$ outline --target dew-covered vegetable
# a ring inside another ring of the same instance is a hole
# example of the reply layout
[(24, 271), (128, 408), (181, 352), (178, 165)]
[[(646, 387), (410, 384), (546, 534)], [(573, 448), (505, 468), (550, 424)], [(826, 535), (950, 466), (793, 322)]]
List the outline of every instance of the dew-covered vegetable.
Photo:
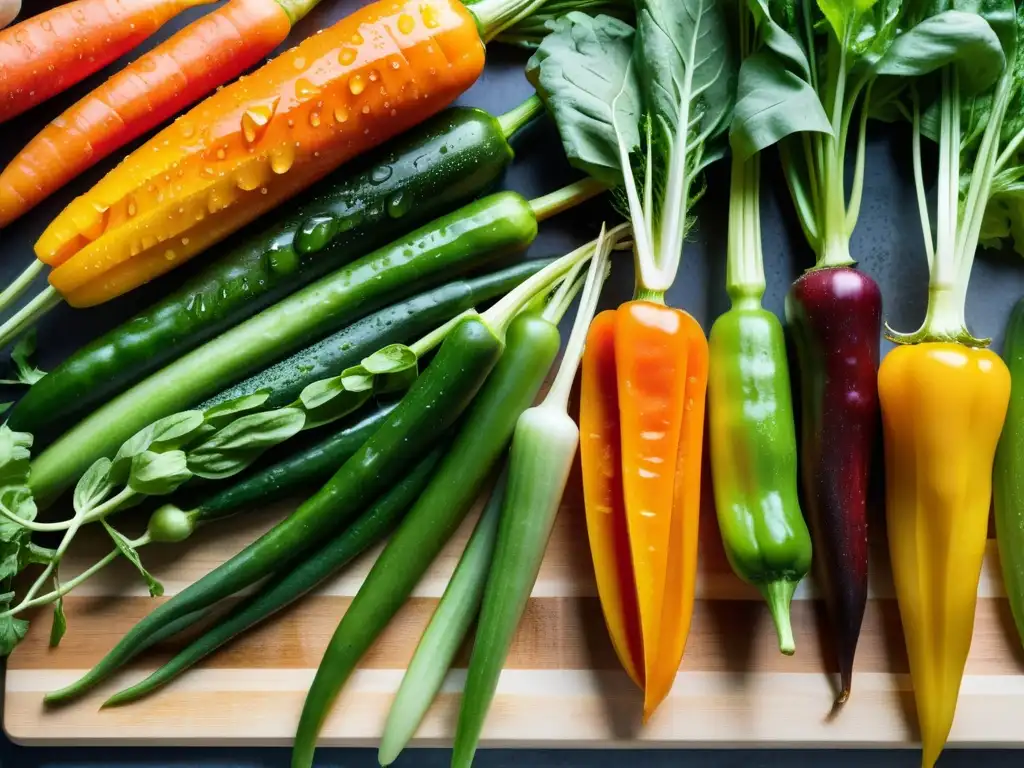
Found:
[[(453, 107), (352, 165), (352, 172), (339, 174), (311, 190), (311, 197), (281, 215), (278, 223), (238, 244), (180, 287), (121, 325), (81, 348), (56, 368), (54, 376), (24, 396), (10, 416), (14, 427), (42, 438), (69, 424), (165, 365), (317, 279), (475, 198), (497, 182), (513, 156), (507, 140), (538, 112), (535, 99), (497, 118), (477, 109)], [(24, 324), (16, 317), (5, 327), (13, 332)], [(322, 323), (324, 336), (338, 327)]]
[(203, 401), (231, 383), (320, 338), (327, 328), (336, 328), (380, 306), (506, 254), (526, 248), (536, 236), (539, 221), (603, 191), (603, 187), (587, 179), (530, 202), (513, 192), (502, 192), (474, 202), (415, 231), (320, 280), (190, 352), (99, 408), (44, 451), (33, 463), (31, 484), (38, 503), (44, 507), (70, 486), (100, 457), (113, 456), (126, 441), (158, 420)]

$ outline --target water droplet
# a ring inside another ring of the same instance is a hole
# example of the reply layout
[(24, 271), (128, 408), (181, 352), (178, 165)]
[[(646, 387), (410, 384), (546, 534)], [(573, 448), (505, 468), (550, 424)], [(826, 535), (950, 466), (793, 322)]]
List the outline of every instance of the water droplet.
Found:
[(356, 60), (356, 51), (351, 48), (343, 47), (339, 56), (339, 63), (345, 66), (351, 65)]
[(188, 246), (191, 240), (187, 237), (183, 237), (182, 236), (181, 241), (182, 246)]
[(439, 151), (441, 155), (447, 154), (448, 150), (448, 146), (446, 145), (442, 145)]
[(387, 181), (391, 178), (393, 171), (391, 167), (386, 165), (382, 165), (374, 168), (371, 172), (370, 179), (372, 184), (381, 184)]
[(392, 69), (397, 70), (400, 68), (400, 63), (398, 59), (392, 61), (391, 65)]
[(370, 112), (370, 106), (367, 104), (362, 107), (362, 113), (368, 115)]
[(363, 44), (364, 38), (358, 33), (353, 34), (351, 40), (352, 44), (357, 46)]
[(271, 170), (276, 174), (281, 175), (286, 173), (292, 168), (295, 158), (295, 153), (293, 148), (290, 144), (286, 144), (274, 149), (271, 154), (270, 159)]
[(164, 258), (168, 261), (173, 261), (178, 257), (174, 250), (168, 249), (164, 254)]
[(339, 221), (336, 216), (326, 215), (319, 215), (306, 220), (301, 226), (295, 237), (294, 246), (295, 250), (301, 254), (309, 254), (319, 252), (329, 244), (339, 231)]
[(391, 197), (388, 201), (387, 206), (388, 215), (392, 218), (400, 218), (406, 214), (410, 208), (411, 200), (399, 192)]
[(298, 70), (303, 70), (306, 66), (306, 59), (301, 55), (297, 55), (293, 60), (293, 66)]
[(334, 119), (338, 124), (345, 123), (349, 118), (349, 109), (344, 105), (338, 105), (334, 111)]
[(404, 13), (399, 16), (397, 24), (399, 31), (403, 34), (409, 34), (416, 28), (415, 20), (409, 14)]
[(321, 116), (319, 112), (314, 110), (310, 113), (309, 120), (311, 126), (315, 128), (319, 127), (321, 124)]
[(272, 251), (268, 260), (268, 264), (272, 272), (281, 275), (294, 273), (297, 269), (299, 265), (299, 259), (295, 251), (289, 248), (285, 248)]
[(217, 149), (216, 156), (218, 160), (224, 160), (226, 157), (226, 151), (224, 147)]
[(133, 195), (129, 195), (127, 202), (127, 213), (128, 217), (133, 217), (137, 214), (138, 210), (136, 199)]
[(359, 95), (365, 88), (365, 80), (358, 74), (352, 77), (349, 82), (349, 86), (350, 90), (353, 95)]
[(265, 185), (267, 178), (265, 167), (262, 163), (251, 163), (239, 169), (235, 175), (235, 183), (238, 188), (247, 192), (255, 190)]
[(379, 78), (379, 72), (376, 70), (371, 70), (369, 74), (368, 79), (372, 82), (376, 82)]
[(269, 122), (271, 116), (271, 112), (269, 108), (256, 106), (249, 109), (244, 112), (241, 119), (241, 127), (245, 140), (250, 144), (255, 143), (262, 134)]
[(295, 90), (297, 97), (301, 100), (306, 100), (318, 95), (320, 91), (319, 87), (306, 78), (299, 78), (295, 83)]
[(425, 3), (420, 5), (420, 14), (424, 24), (429, 29), (434, 29), (438, 27), (440, 23), (436, 9), (430, 5)]
[(392, 109), (390, 113), (390, 116), (394, 117), (398, 115), (397, 109)]
[(179, 126), (182, 137), (189, 140), (195, 133), (195, 126), (190, 122), (186, 120), (179, 120)]

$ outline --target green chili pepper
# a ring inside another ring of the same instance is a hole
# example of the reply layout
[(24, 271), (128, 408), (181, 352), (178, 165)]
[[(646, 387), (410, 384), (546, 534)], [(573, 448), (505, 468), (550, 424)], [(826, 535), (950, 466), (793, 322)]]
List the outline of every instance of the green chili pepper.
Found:
[[(782, 326), (776, 316), (760, 307), (765, 285), (756, 207), (758, 172), (755, 160), (734, 162), (730, 222), (727, 287), (733, 306), (714, 323), (709, 340), (709, 374), (708, 401), (712, 473), (717, 515), (728, 560), (739, 577), (761, 589), (776, 622), (780, 651), (791, 655), (795, 648), (789, 616), (790, 601), (797, 584), (809, 572), (812, 542), (798, 502), (796, 440), (787, 358)], [(754, 206), (740, 204), (753, 197)]]

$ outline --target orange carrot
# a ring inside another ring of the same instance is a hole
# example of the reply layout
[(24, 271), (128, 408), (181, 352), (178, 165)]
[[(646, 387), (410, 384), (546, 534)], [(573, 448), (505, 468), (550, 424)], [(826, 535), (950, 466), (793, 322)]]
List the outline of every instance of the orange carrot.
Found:
[(0, 123), (10, 119), (73, 85), (102, 68), (141, 43), (167, 21), (189, 7), (207, 3), (212, 0), (75, 0), (0, 31)]
[(201, 18), (125, 68), (51, 122), (17, 155), (0, 176), (0, 228), (10, 223), (96, 163), (263, 59), (287, 37), (293, 23), (316, 4), (310, 0), (233, 0)]
[(639, 687), (644, 688), (644, 655), (623, 493), (618, 394), (615, 358), (615, 329), (617, 312), (610, 310), (599, 314), (593, 321), (588, 334), (582, 364), (580, 408), (580, 449), (588, 532), (598, 592), (612, 644), (626, 672)]

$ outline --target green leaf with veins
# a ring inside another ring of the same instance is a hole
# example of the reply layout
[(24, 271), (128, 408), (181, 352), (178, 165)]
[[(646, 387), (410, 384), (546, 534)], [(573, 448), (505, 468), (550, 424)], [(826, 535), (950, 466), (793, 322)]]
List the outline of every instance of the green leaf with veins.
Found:
[[(868, 14), (876, 4), (877, 0), (817, 0), (817, 6), (827, 21), (835, 35), (836, 39), (851, 49), (851, 44), (862, 39), (861, 31), (866, 27), (872, 30), (872, 36), (877, 36), (881, 31), (883, 25), (874, 26), (869, 24), (864, 24), (865, 20), (871, 20)], [(888, 6), (896, 3), (887, 3)]]
[(159, 453), (151, 451), (145, 451), (133, 457), (129, 477), (127, 483), (128, 487), (137, 494), (145, 496), (157, 496), (171, 494), (194, 475), (188, 468), (186, 454), (179, 449)]
[(223, 402), (206, 409), (203, 413), (206, 424), (218, 429), (228, 423), (240, 414), (258, 409), (266, 403), (272, 393), (268, 388), (244, 396)]
[(639, 128), (641, 117), (639, 85), (631, 60), (633, 56), (635, 29), (625, 22), (609, 16), (592, 17), (578, 12), (572, 12), (551, 24), (551, 29), (527, 64), (526, 74), (555, 119), (567, 157), (573, 166), (606, 183), (617, 186), (623, 183), (622, 156), (628, 157), (639, 149), (641, 141)]
[[(0, 616), (0, 657), (7, 657), (26, 635), (29, 625), (27, 621), (7, 615), (8, 616)], [(14, 595), (10, 593), (5, 601), (0, 601), (0, 612), (4, 612), (10, 609), (10, 602)]]
[(190, 449), (187, 456), (187, 468), (197, 476), (209, 479), (222, 479), (233, 475), (245, 469), (265, 451), (288, 439), (303, 429), (306, 421), (306, 414), (301, 408), (287, 407), (272, 411), (249, 414), (230, 423), (201, 444)]
[(104, 457), (97, 460), (82, 476), (74, 488), (73, 505), (77, 512), (85, 512), (94, 508), (107, 499), (116, 486), (112, 480), (110, 471), (112, 464), (110, 459)]
[(103, 518), (101, 522), (111, 538), (115, 546), (121, 553), (137, 570), (145, 581), (152, 597), (158, 597), (164, 595), (164, 587), (143, 565), (137, 552), (130, 542)]

